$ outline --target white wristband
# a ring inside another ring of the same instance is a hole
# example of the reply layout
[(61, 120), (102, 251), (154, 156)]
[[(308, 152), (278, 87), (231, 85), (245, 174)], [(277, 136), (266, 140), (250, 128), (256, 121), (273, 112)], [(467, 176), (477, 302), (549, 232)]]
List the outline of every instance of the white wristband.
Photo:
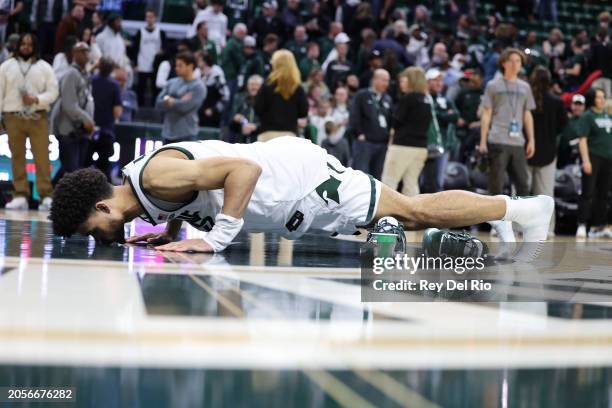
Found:
[(215, 218), (215, 224), (210, 232), (205, 235), (203, 239), (213, 248), (214, 252), (219, 252), (225, 249), (233, 240), (241, 230), (244, 223), (242, 218), (238, 219), (220, 212)]

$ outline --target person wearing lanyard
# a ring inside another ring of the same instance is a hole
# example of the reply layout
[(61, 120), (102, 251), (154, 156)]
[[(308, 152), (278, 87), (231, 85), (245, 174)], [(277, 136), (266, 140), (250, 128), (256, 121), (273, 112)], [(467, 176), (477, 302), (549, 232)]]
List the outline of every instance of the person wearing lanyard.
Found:
[(0, 111), (2, 115), (3, 125), (7, 130), (12, 162), (12, 174), (15, 191), (14, 198), (5, 208), (15, 210), (27, 210), (30, 188), (25, 168), (26, 162), (26, 139), (29, 138), (36, 169), (36, 187), (40, 203), (39, 210), (48, 210), (51, 205), (53, 192), (50, 175), (48, 113), (50, 106), (58, 97), (58, 83), (51, 66), (39, 57), (36, 37), (32, 34), (21, 34), (15, 57), (8, 59), (0, 68)]
[(582, 189), (579, 204), (577, 238), (587, 238), (586, 223), (590, 221), (591, 227), (588, 237), (612, 237), (612, 230), (606, 226), (608, 211), (608, 196), (612, 187), (612, 118), (610, 114), (605, 108), (605, 94), (603, 90), (597, 88), (594, 92), (593, 106), (581, 116), (576, 126), (579, 137), (579, 147), (582, 164)]
[(371, 88), (360, 90), (355, 96), (349, 113), (349, 126), (355, 138), (353, 142), (353, 160), (352, 167), (372, 175), (376, 178), (381, 178), (389, 139), (392, 107), (391, 99), (386, 92), (389, 85), (390, 75), (385, 69), (377, 69), (373, 75)]
[(517, 49), (509, 48), (502, 53), (499, 62), (503, 76), (488, 82), (482, 101), (481, 132), (479, 150), (481, 154), (488, 154), (489, 168), (489, 193), (493, 195), (501, 194), (504, 188), (505, 175), (507, 170), (516, 190), (516, 194), (520, 196), (529, 194), (527, 159), (533, 157), (535, 150), (533, 119), (531, 112), (535, 107), (535, 101), (529, 84), (518, 77), (523, 61), (523, 53)]

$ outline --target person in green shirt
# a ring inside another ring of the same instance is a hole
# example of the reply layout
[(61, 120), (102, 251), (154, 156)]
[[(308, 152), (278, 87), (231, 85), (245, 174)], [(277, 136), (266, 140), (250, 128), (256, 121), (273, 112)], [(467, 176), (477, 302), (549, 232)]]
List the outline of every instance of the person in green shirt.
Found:
[(579, 206), (577, 237), (587, 237), (586, 224), (590, 219), (591, 230), (587, 236), (592, 237), (612, 237), (612, 230), (606, 227), (608, 210), (608, 195), (612, 187), (612, 118), (609, 112), (605, 110), (605, 92), (600, 89), (595, 89), (593, 106), (583, 114), (577, 126), (578, 133), (580, 138), (579, 145), (582, 162), (582, 189)]
[(557, 167), (562, 168), (567, 165), (575, 163), (575, 153), (572, 147), (579, 143), (579, 136), (577, 127), (580, 118), (583, 114), (585, 110), (585, 98), (582, 94), (577, 94), (572, 97), (569, 118), (568, 122), (564, 129), (559, 136), (559, 141)]
[(242, 50), (243, 46), (243, 41), (247, 33), (247, 28), (245, 24), (239, 23), (233, 28), (233, 36), (228, 41), (220, 56), (220, 64), (225, 74), (226, 79), (232, 95), (235, 93), (237, 85), (237, 79), (240, 68), (244, 61), (244, 58)]
[(328, 35), (319, 38), (320, 52), (320, 62), (325, 61), (330, 52), (335, 48), (335, 38), (337, 34), (343, 32), (343, 26), (341, 22), (331, 22), (329, 30)]
[(208, 39), (208, 26), (206, 21), (201, 21), (197, 26), (196, 34), (191, 40), (191, 48), (194, 52), (203, 51), (206, 55), (210, 55), (213, 59), (214, 63), (217, 63), (217, 52), (215, 43)]
[(318, 43), (314, 42), (309, 42), (308, 44), (306, 57), (299, 61), (299, 67), (301, 78), (303, 82), (308, 79), (310, 74), (313, 70), (320, 69), (321, 65), (319, 61), (320, 52), (320, 48)]
[(294, 35), (293, 39), (287, 42), (284, 47), (293, 53), (296, 61), (300, 61), (306, 57), (307, 51), (307, 39), (306, 30), (303, 25), (297, 25), (294, 30)]
[(560, 75), (564, 78), (568, 88), (572, 91), (578, 88), (583, 83), (586, 78), (588, 73), (587, 68), (587, 61), (583, 49), (584, 45), (581, 40), (578, 40), (573, 44), (572, 49), (574, 54), (566, 63), (564, 68), (559, 71)]

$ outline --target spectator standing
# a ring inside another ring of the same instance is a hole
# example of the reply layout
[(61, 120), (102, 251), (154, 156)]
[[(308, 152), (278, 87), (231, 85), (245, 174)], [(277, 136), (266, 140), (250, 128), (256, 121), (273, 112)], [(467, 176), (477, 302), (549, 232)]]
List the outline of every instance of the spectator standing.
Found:
[(60, 96), (58, 102), (54, 106), (52, 116), (52, 129), (59, 142), (59, 154), (61, 165), (53, 179), (57, 181), (66, 173), (72, 172), (84, 167), (89, 147), (89, 139), (94, 129), (94, 103), (88, 74), (86, 69), (89, 58), (89, 46), (83, 42), (78, 42), (72, 47), (71, 56), (72, 63), (68, 68), (60, 81)]
[(264, 77), (268, 76), (272, 70), (272, 57), (277, 50), (278, 50), (279, 38), (276, 34), (270, 33), (266, 37), (263, 42), (263, 49), (260, 55), (261, 55), (263, 61), (264, 67)]
[(238, 94), (234, 100), (234, 104), (232, 109), (231, 120), (229, 126), (230, 136), (229, 143), (251, 143), (256, 141), (257, 136), (260, 125), (260, 121), (255, 112), (255, 99), (257, 94), (263, 83), (263, 78), (258, 75), (253, 75), (247, 80), (246, 92)]
[(426, 162), (423, 171), (423, 192), (428, 193), (435, 193), (443, 190), (444, 178), (449, 158), (451, 154), (457, 146), (456, 131), (456, 124), (459, 118), (459, 115), (454, 103), (444, 96), (442, 92), (443, 86), (443, 74), (436, 68), (431, 68), (426, 73), (426, 77), (428, 84), (429, 98), (430, 107), (434, 110), (430, 132), (433, 132), (434, 138), (430, 137), (429, 144), (436, 144), (441, 141), (441, 150), (434, 150), (434, 157), (429, 157)]
[(239, 91), (243, 91), (246, 84), (247, 79), (254, 75), (264, 76), (265, 71), (263, 59), (256, 48), (256, 40), (250, 36), (244, 38), (243, 47), (243, 55), (244, 61), (239, 70), (237, 88)]
[(516, 194), (520, 196), (529, 194), (527, 162), (535, 153), (535, 147), (532, 110), (536, 107), (531, 89), (528, 83), (518, 78), (523, 59), (522, 54), (519, 50), (511, 48), (503, 51), (499, 61), (503, 76), (492, 80), (487, 84), (482, 102), (481, 133), (479, 149), (481, 154), (488, 154), (489, 162), (489, 194), (496, 195), (502, 193), (506, 171), (509, 171), (512, 180), (516, 188)]
[(211, 55), (205, 55), (205, 56), (197, 58), (199, 67), (202, 74), (202, 80), (206, 89), (206, 96), (199, 110), (199, 122), (200, 126), (218, 128), (220, 124), (222, 114), (229, 105), (230, 97), (229, 90), (226, 83), (223, 71), (218, 65), (214, 64)]
[(587, 237), (586, 223), (590, 222), (591, 228), (588, 234), (589, 237), (612, 237), (612, 231), (606, 227), (608, 215), (608, 198), (612, 185), (612, 117), (609, 112), (605, 110), (605, 95), (602, 89), (595, 89), (593, 106), (582, 115), (577, 125), (578, 133), (580, 137), (579, 145), (582, 162), (582, 189), (579, 203), (578, 226), (576, 236), (582, 238)]
[(579, 135), (577, 127), (580, 118), (585, 110), (585, 97), (580, 94), (575, 94), (571, 100), (570, 111), (568, 115), (568, 121), (559, 138), (558, 163), (557, 165), (560, 169), (569, 164), (573, 164), (575, 162), (572, 150), (572, 146), (577, 146), (579, 143)]
[(316, 104), (316, 109), (314, 113), (309, 116), (309, 121), (312, 126), (316, 129), (316, 143), (320, 146), (327, 136), (326, 127), (327, 122), (333, 122), (333, 118), (331, 115), (331, 107), (329, 99), (319, 99)]
[(303, 123), (308, 114), (308, 103), (305, 92), (301, 86), (300, 75), (293, 54), (287, 50), (279, 50), (272, 56), (272, 70), (265, 83), (258, 92), (255, 102), (255, 111), (261, 121), (260, 132), (258, 140), (265, 141), (290, 134), (297, 135), (298, 129), (298, 120)]
[(461, 152), (458, 156), (463, 159), (466, 153), (473, 150), (479, 139), (479, 132), (480, 120), (478, 114), (481, 98), (483, 94), (482, 81), (482, 74), (479, 70), (471, 69), (466, 69), (463, 74), (463, 78), (460, 80), (461, 88), (455, 102), (460, 117), (457, 123), (457, 135), (461, 142)]
[[(161, 62), (157, 70), (156, 83), (156, 87), (160, 90), (164, 88), (167, 84), (169, 79), (171, 79), (177, 76), (175, 68), (176, 55), (186, 52), (190, 53), (190, 45), (189, 41), (185, 39), (179, 43), (175, 51), (174, 52), (166, 53), (169, 56)], [(195, 79), (201, 79), (201, 74), (200, 69), (196, 68), (193, 73)]]
[(205, 20), (198, 23), (197, 28), (196, 35), (192, 38), (191, 43), (191, 49), (195, 52), (203, 52), (206, 54), (211, 55), (215, 64), (218, 63), (218, 58), (217, 54), (216, 45), (209, 39), (208, 32), (208, 26)]
[(110, 59), (115, 64), (123, 67), (127, 63), (126, 47), (124, 39), (122, 35), (122, 18), (116, 14), (111, 14), (108, 18), (106, 26), (101, 33), (96, 36), (96, 42), (99, 47), (103, 57)]
[(372, 175), (377, 179), (381, 179), (390, 132), (392, 113), (392, 101), (390, 96), (386, 93), (389, 85), (390, 77), (387, 71), (380, 69), (374, 73), (370, 89), (363, 89), (357, 92), (353, 100), (350, 112), (349, 125), (355, 137), (352, 148), (353, 158), (353, 168)]
[(565, 79), (566, 85), (566, 89), (569, 91), (575, 91), (584, 81), (587, 77), (587, 66), (583, 48), (584, 45), (581, 40), (576, 40), (572, 46), (573, 53), (574, 55), (565, 62), (564, 67), (559, 72), (560, 76)]
[(319, 44), (313, 41), (308, 43), (307, 48), (307, 53), (305, 57), (299, 62), (299, 67), (301, 75), (302, 81), (306, 81), (309, 77), (311, 72), (316, 69), (320, 69), (321, 65), (319, 61), (320, 53), (320, 49)]
[(547, 39), (543, 41), (542, 48), (545, 55), (550, 59), (551, 63), (551, 67), (552, 71), (556, 73), (562, 68), (562, 64), (561, 59), (565, 54), (566, 50), (565, 47), (565, 43), (563, 40), (563, 34), (561, 30), (557, 28), (551, 30)]
[(242, 23), (238, 23), (233, 29), (233, 36), (228, 40), (227, 45), (223, 50), (220, 56), (220, 65), (224, 72), (232, 96), (238, 91), (238, 74), (244, 61), (243, 50), (242, 52), (243, 42), (247, 34), (247, 29), (246, 25)]
[(127, 72), (121, 68), (116, 68), (113, 73), (114, 78), (119, 84), (121, 91), (122, 112), (119, 118), (119, 122), (132, 122), (134, 118), (135, 114), (139, 107), (137, 95), (133, 90), (129, 89), (126, 85), (128, 78)]
[(0, 66), (0, 110), (7, 131), (12, 165), (13, 183), (15, 190), (15, 198), (7, 205), (6, 209), (27, 210), (30, 189), (25, 168), (26, 162), (26, 138), (30, 139), (31, 149), (36, 167), (36, 188), (41, 201), (39, 210), (48, 210), (52, 202), (52, 187), (50, 177), (48, 110), (58, 95), (58, 85), (51, 66), (39, 57), (39, 51), (36, 36), (27, 33), (20, 36), (16, 55), (8, 60)]
[(68, 70), (71, 69), (72, 53), (74, 47), (78, 41), (76, 37), (72, 36), (68, 36), (64, 41), (64, 49), (60, 52), (55, 55), (52, 66), (57, 80), (59, 82)]
[(281, 21), (286, 30), (286, 37), (290, 36), (292, 29), (300, 24), (302, 19), (300, 13), (300, 4), (299, 0), (287, 0), (287, 3), (280, 16)]
[[(145, 16), (146, 25), (138, 30), (135, 35), (133, 41), (137, 73), (137, 92), (139, 105), (144, 106), (151, 106), (156, 94), (154, 84), (155, 80), (154, 75), (154, 63), (156, 58), (163, 53), (166, 46), (166, 34), (156, 24), (156, 14), (154, 10), (147, 10)], [(146, 97), (150, 94), (150, 99)]]
[(209, 39), (214, 42), (217, 48), (217, 52), (219, 52), (226, 46), (226, 34), (228, 26), (228, 18), (223, 12), (225, 2), (222, 0), (212, 0), (209, 6), (198, 12), (194, 20), (191, 28), (187, 34), (188, 37), (192, 37), (196, 34), (198, 25), (201, 21), (205, 21), (207, 23)]
[(23, 2), (20, 0), (5, 0), (0, 3), (0, 43), (4, 44), (8, 33), (12, 30), (8, 29), (12, 19), (19, 15), (23, 9)]
[(348, 107), (348, 89), (345, 87), (338, 87), (334, 93), (331, 114), (334, 123), (336, 127), (335, 131), (338, 135), (345, 136), (346, 128), (348, 124), (350, 115)]
[(590, 60), (590, 67), (591, 71), (598, 70), (602, 70), (602, 76), (606, 79), (603, 79), (609, 95), (609, 93), (612, 88), (611, 81), (612, 83), (612, 43), (610, 39), (609, 27), (604, 24), (599, 27), (596, 35), (591, 45), (590, 50), (591, 57)]
[[(92, 93), (94, 101), (94, 120), (96, 124), (96, 130), (92, 138), (87, 158), (87, 165), (93, 164), (106, 175), (110, 183), (111, 179), (111, 169), (109, 159), (113, 154), (114, 150), (115, 133), (114, 135), (115, 124), (119, 119), (122, 113), (122, 109), (121, 90), (118, 82), (111, 78), (111, 74), (114, 68), (113, 63), (110, 59), (102, 58), (99, 63), (99, 73), (92, 78)], [(95, 153), (99, 154), (96, 163), (92, 163), (92, 156)]]
[(301, 25), (297, 25), (294, 30), (293, 39), (289, 41), (288, 40), (284, 47), (293, 53), (296, 61), (300, 62), (306, 57), (307, 53), (308, 45), (306, 31), (305, 27)]
[[(547, 195), (554, 198), (554, 191), (557, 156), (558, 138), (565, 127), (568, 119), (564, 105), (560, 98), (553, 94), (550, 90), (552, 84), (551, 75), (548, 69), (542, 66), (537, 66), (530, 77), (530, 83), (534, 96), (536, 107), (533, 113), (535, 140), (535, 154), (528, 161), (531, 191), (531, 195)], [(554, 235), (555, 219), (553, 214), (550, 226), (550, 233)]]
[(366, 70), (360, 75), (359, 80), (361, 87), (367, 88), (371, 81), (374, 72), (378, 69), (383, 68), (383, 56), (380, 50), (376, 49), (372, 49), (368, 57), (368, 66)]
[(206, 96), (206, 90), (202, 82), (194, 77), (194, 71), (196, 63), (195, 57), (191, 53), (183, 52), (176, 56), (176, 68), (177, 77), (169, 80), (167, 84), (157, 98), (157, 107), (162, 108), (165, 112), (162, 134), (164, 144), (186, 141), (192, 141), (197, 139), (198, 129), (198, 110)]
[(31, 26), (36, 32), (40, 41), (40, 52), (42, 57), (49, 62), (52, 58), (55, 49), (56, 31), (60, 22), (69, 9), (69, 5), (68, 0), (33, 0), (30, 17)]
[[(347, 84), (347, 77), (353, 73), (353, 65), (348, 59), (349, 44), (350, 40), (347, 34), (341, 33), (336, 36), (335, 42), (336, 46), (335, 51), (336, 51), (335, 56), (330, 60), (328, 56), (328, 65), (323, 64), (323, 68), (325, 72), (325, 79), (326, 83), (332, 92), (339, 86), (343, 86)], [(333, 56), (333, 52), (329, 54)]]
[(278, 3), (274, 0), (270, 1), (265, 1), (262, 6), (261, 15), (255, 19), (250, 29), (250, 33), (256, 37), (258, 46), (263, 46), (265, 37), (270, 34), (274, 34), (279, 38), (285, 38), (285, 29), (281, 20), (277, 15)]
[(82, 5), (76, 4), (72, 8), (71, 12), (62, 19), (57, 29), (55, 40), (54, 52), (58, 53), (64, 50), (64, 42), (68, 36), (79, 37), (81, 26), (84, 16), (84, 9)]
[[(343, 26), (341, 22), (334, 21), (330, 24), (329, 29), (326, 36), (318, 37), (318, 42), (320, 46), (320, 57), (322, 61), (326, 61), (330, 53), (334, 50), (335, 46), (335, 39), (337, 35), (343, 32)], [(317, 40), (311, 36), (309, 33), (309, 37), (312, 40)], [(308, 26), (306, 26), (307, 30), (308, 33)]]
[(427, 100), (428, 87), (424, 70), (419, 67), (409, 67), (400, 74), (399, 83), (401, 94), (393, 114), (393, 125), (394, 133), (386, 155), (382, 177), (382, 182), (396, 190), (401, 180), (403, 185), (402, 194), (409, 196), (419, 195), (419, 178), (427, 157), (428, 130), (432, 120), (432, 112), (431, 107)]
[(84, 42), (89, 45), (89, 62), (87, 68), (88, 72), (91, 72), (98, 62), (102, 55), (100, 50), (96, 42), (95, 43), (96, 38), (93, 34), (93, 32), (91, 28), (86, 27), (81, 34), (80, 40)]

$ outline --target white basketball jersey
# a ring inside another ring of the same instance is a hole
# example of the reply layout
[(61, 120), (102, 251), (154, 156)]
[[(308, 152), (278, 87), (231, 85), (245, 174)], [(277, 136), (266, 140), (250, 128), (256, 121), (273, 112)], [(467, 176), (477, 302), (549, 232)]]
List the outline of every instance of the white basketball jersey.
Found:
[(244, 215), (244, 229), (250, 232), (277, 232), (292, 238), (300, 235), (308, 229), (308, 225), (302, 225), (299, 231), (287, 230), (286, 225), (295, 210), (295, 203), (314, 191), (320, 184), (329, 179), (328, 158), (326, 151), (307, 140), (289, 136), (275, 139), (264, 143), (260, 142), (249, 144), (231, 144), (219, 141), (182, 142), (168, 145), (138, 158), (126, 165), (122, 170), (125, 177), (130, 184), (144, 210), (141, 218), (154, 225), (176, 219), (184, 220), (199, 230), (208, 231), (213, 227), (215, 216), (222, 210), (224, 194), (223, 189), (196, 192), (188, 203), (171, 203), (157, 199), (144, 191), (142, 184), (142, 175), (147, 162), (158, 152), (169, 149), (179, 150), (193, 160), (221, 157), (231, 157), (249, 159), (261, 166), (262, 171)]

